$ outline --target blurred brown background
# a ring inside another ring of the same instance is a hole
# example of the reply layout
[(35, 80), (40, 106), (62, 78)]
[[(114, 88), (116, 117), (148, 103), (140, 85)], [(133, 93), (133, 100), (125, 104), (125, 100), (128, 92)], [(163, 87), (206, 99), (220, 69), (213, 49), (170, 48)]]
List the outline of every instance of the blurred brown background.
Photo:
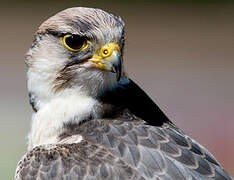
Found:
[(75, 6), (81, 6), (98, 7), (121, 16), (126, 21), (127, 41), (125, 56), (125, 62), (128, 73), (159, 105), (172, 121), (193, 138), (209, 149), (216, 157), (230, 174), (234, 176), (234, 86), (234, 4), (227, 1), (175, 1), (125, 1), (121, 0), (112, 2), (103, 0), (99, 1), (48, 1), (25, 1), (21, 0), (15, 1), (9, 1), (1, 2), (0, 11), (0, 30), (1, 34), (0, 53), (0, 116), (0, 143), (0, 179), (13, 179), (16, 163), (26, 151), (26, 136), (30, 127), (31, 109), (29, 105), (26, 87), (26, 68), (24, 64), (24, 55), (31, 43), (34, 31), (48, 17), (65, 8)]

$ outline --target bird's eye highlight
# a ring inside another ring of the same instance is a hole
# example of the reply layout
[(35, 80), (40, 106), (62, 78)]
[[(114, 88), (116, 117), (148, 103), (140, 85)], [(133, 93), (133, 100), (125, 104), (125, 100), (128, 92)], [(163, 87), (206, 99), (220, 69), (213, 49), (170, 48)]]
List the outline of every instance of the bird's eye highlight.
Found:
[(86, 39), (82, 37), (81, 37), (78, 35), (74, 35), (68, 34), (61, 38), (61, 40), (64, 46), (69, 50), (75, 52), (80, 51), (86, 48), (88, 44)]

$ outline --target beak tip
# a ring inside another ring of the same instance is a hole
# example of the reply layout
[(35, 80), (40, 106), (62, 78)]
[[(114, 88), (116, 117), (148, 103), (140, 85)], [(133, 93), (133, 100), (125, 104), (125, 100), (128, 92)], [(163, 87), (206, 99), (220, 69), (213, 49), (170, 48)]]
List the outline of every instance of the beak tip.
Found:
[(121, 77), (122, 71), (122, 58), (119, 56), (117, 63), (117, 64), (114, 65), (114, 67), (116, 75), (117, 81), (119, 81)]

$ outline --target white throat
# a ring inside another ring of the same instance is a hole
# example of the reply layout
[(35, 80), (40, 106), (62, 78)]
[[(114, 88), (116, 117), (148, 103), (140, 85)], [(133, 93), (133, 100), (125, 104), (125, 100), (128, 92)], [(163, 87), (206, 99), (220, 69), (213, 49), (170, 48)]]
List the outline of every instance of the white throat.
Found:
[(91, 115), (97, 118), (99, 117), (100, 113), (98, 109), (99, 105), (97, 101), (90, 97), (84, 95), (72, 93), (74, 94), (69, 93), (66, 95), (56, 97), (47, 103), (42, 106), (34, 115), (33, 113), (31, 131), (29, 135), (29, 141), (28, 150), (29, 150), (39, 145), (57, 143), (59, 142), (58, 136), (63, 132), (63, 128), (66, 123), (78, 123), (89, 117)]

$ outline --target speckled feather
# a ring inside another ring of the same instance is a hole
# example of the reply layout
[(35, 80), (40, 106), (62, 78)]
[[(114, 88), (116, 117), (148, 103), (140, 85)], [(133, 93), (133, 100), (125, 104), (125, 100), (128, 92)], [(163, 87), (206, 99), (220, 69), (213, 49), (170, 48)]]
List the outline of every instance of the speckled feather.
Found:
[(139, 173), (129, 166), (129, 165), (119, 158), (110, 153), (106, 148), (99, 146), (87, 141), (83, 141), (77, 144), (61, 144), (55, 145), (39, 146), (35, 148), (25, 156), (25, 157), (19, 164), (18, 175), (17, 173), (16, 179), (26, 179), (24, 180), (35, 179), (45, 180), (52, 179), (56, 180), (61, 179), (103, 179), (123, 179), (127, 177), (127, 179), (140, 179), (143, 177)]
[(149, 125), (144, 121), (127, 112), (114, 119), (104, 119), (88, 121), (80, 125), (67, 126), (67, 130), (60, 136), (63, 138), (79, 134), (83, 136), (84, 140), (77, 144), (62, 144), (42, 146), (37, 147), (28, 153), (19, 164), (16, 179), (28, 180), (29, 179), (163, 179), (187, 179), (225, 179), (230, 180), (230, 178), (211, 154), (204, 148), (187, 136), (171, 123), (166, 123), (159, 127)]

